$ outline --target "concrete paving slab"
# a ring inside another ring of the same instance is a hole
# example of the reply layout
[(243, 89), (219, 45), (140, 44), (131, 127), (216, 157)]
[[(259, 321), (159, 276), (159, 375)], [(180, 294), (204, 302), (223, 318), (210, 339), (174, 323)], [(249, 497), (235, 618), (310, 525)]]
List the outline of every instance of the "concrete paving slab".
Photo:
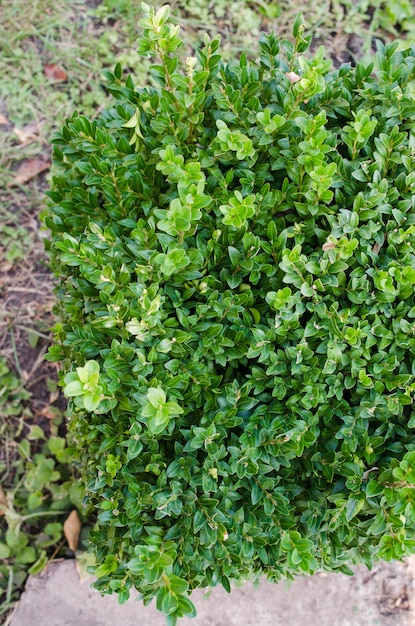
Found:
[[(215, 588), (207, 600), (203, 598), (205, 592), (198, 590), (192, 596), (198, 610), (198, 616), (193, 619), (181, 619), (180, 626), (415, 626), (410, 600), (413, 593), (413, 568), (407, 563), (377, 564), (370, 573), (366, 568), (357, 568), (355, 576), (321, 574), (297, 579), (288, 589), (285, 583), (271, 584), (264, 581), (255, 589), (252, 584), (234, 588), (230, 595), (220, 588)], [(90, 588), (90, 581), (80, 583), (74, 560), (65, 560), (51, 564), (43, 575), (29, 578), (20, 603), (11, 620), (10, 626), (115, 626), (165, 626), (165, 621), (153, 604), (147, 607), (132, 599), (124, 605), (119, 605), (115, 596), (106, 596), (102, 598), (98, 592)]]

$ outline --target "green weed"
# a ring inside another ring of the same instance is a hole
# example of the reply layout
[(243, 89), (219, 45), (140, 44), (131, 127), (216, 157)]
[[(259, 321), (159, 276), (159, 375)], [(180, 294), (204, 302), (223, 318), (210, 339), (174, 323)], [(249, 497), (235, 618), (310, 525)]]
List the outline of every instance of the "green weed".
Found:
[(32, 239), (27, 229), (17, 225), (0, 224), (0, 236), (2, 243), (2, 247), (0, 250), (0, 261), (5, 261), (12, 263), (23, 259), (27, 254), (28, 247), (32, 244)]
[(65, 554), (62, 523), (74, 507), (81, 511), (83, 491), (75, 475), (72, 460), (72, 454), (64, 438), (54, 435), (46, 439), (43, 429), (32, 423), (27, 403), (31, 395), (23, 387), (19, 378), (10, 371), (4, 359), (0, 359), (0, 437), (2, 444), (0, 458), (0, 618), (13, 607), (28, 574), (36, 574), (44, 568), (52, 554)]

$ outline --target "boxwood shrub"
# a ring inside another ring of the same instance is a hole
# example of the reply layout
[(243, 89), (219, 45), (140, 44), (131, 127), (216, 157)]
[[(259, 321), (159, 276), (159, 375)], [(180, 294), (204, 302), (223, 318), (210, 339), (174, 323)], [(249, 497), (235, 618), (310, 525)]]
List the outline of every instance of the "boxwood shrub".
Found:
[(194, 615), (190, 590), (265, 576), (272, 581), (321, 570), (351, 573), (350, 564), (403, 557), (415, 549), (415, 413), (413, 408), (415, 339), (415, 133), (415, 48), (398, 51), (396, 44), (379, 45), (376, 64), (332, 68), (321, 47), (312, 57), (304, 54), (311, 43), (298, 16), (291, 41), (281, 41), (273, 34), (260, 37), (258, 60), (248, 60), (245, 52), (228, 64), (222, 64), (218, 38), (208, 39), (193, 57), (181, 56), (179, 28), (169, 22), (168, 6), (156, 11), (144, 4), (138, 53), (159, 58), (151, 68), (150, 86), (136, 87), (118, 66), (106, 78), (115, 103), (92, 120), (76, 113), (54, 137), (54, 175), (44, 221), (52, 234), (49, 256), (58, 281), (59, 324), (49, 358), (63, 363), (62, 382), (69, 402), (69, 431), (81, 463), (88, 496), (97, 513), (97, 524), (90, 538), (96, 557), (97, 589), (127, 599), (131, 588), (137, 588), (146, 603), (153, 598), (172, 626), (181, 615)]

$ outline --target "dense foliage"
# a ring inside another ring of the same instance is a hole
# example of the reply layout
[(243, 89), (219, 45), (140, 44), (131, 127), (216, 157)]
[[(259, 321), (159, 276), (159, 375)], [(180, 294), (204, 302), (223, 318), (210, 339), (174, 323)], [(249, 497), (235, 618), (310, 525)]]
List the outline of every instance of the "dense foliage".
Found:
[(191, 589), (221, 584), (229, 590), (231, 581), (266, 576), (272, 580), (320, 570), (351, 572), (347, 564), (403, 557), (415, 548), (415, 413), (413, 409), (415, 336), (415, 275), (414, 134), (415, 48), (397, 52), (395, 44), (379, 45), (376, 74), (371, 66), (332, 68), (321, 47), (311, 59), (303, 55), (310, 43), (299, 18), (293, 28), (294, 42), (280, 41), (273, 34), (261, 37), (259, 61), (248, 62), (245, 54), (225, 66), (221, 61), (218, 39), (205, 38), (205, 47), (181, 63), (179, 28), (168, 23), (168, 7), (156, 12), (145, 5), (139, 52), (161, 58), (152, 68), (153, 86), (136, 89), (130, 76), (124, 82), (119, 65), (108, 77), (115, 103), (92, 121), (76, 114), (54, 138), (55, 173), (45, 222), (52, 232), (51, 263), (60, 282), (58, 294), (62, 320), (56, 327), (57, 344), (48, 357), (65, 363), (64, 390), (70, 398), (70, 431), (82, 462), (88, 497), (96, 505), (98, 524), (91, 536), (97, 559), (98, 589), (127, 600), (130, 588), (137, 587), (147, 602), (153, 597), (172, 625), (180, 615), (195, 613), (187, 594)]

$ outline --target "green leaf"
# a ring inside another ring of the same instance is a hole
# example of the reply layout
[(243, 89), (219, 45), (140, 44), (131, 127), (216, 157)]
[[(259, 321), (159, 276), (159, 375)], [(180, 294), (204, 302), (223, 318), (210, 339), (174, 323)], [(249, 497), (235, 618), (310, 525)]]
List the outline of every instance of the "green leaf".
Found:
[(90, 360), (85, 364), (84, 369), (88, 372), (89, 376), (99, 373), (100, 369), (100, 367), (98, 363), (94, 360)]
[(148, 389), (147, 396), (148, 400), (153, 407), (157, 409), (164, 405), (166, 402), (166, 395), (164, 391), (160, 387), (156, 388), (153, 387)]
[(164, 411), (166, 411), (168, 415), (174, 415), (176, 416), (183, 413), (184, 412), (182, 408), (177, 403), (173, 401), (168, 401), (170, 402), (167, 402), (164, 408)]
[(171, 615), (166, 615), (166, 626), (177, 626), (177, 616), (175, 615), (169, 614)]
[(130, 597), (130, 590), (124, 587), (118, 590), (118, 601), (121, 605), (128, 601)]
[(362, 499), (349, 498), (347, 502), (346, 509), (346, 520), (349, 521), (353, 519), (360, 511), (362, 508), (364, 504), (364, 500)]
[(8, 546), (4, 543), (0, 543), (0, 558), (3, 559), (7, 559), (10, 555), (10, 551), (11, 553), (10, 547)]
[(28, 508), (32, 511), (38, 508), (42, 505), (44, 498), (42, 491), (36, 491), (29, 494), (27, 501)]
[(194, 605), (188, 597), (184, 595), (177, 595), (178, 607), (181, 615), (185, 615), (191, 618), (196, 617), (197, 613)]
[(384, 486), (377, 481), (375, 480), (371, 480), (367, 483), (366, 490), (366, 494), (367, 498), (374, 497), (383, 493), (384, 487)]
[(34, 563), (36, 560), (36, 551), (34, 547), (32, 546), (26, 546), (20, 550), (16, 556), (16, 562), (22, 564), (27, 564)]
[(309, 298), (314, 296), (315, 292), (311, 285), (307, 284), (309, 283), (304, 282), (301, 286), (300, 290), (302, 295)]
[(48, 440), (47, 445), (51, 453), (52, 454), (56, 456), (56, 455), (60, 454), (64, 450), (66, 446), (66, 442), (65, 438), (56, 436), (51, 436)]
[(169, 615), (176, 612), (178, 605), (177, 599), (175, 594), (168, 591), (164, 596), (162, 604), (162, 611), (165, 615)]
[(169, 585), (172, 592), (177, 595), (184, 594), (187, 592), (189, 584), (184, 579), (173, 575), (169, 577)]
[(136, 459), (135, 458), (139, 455), (143, 448), (143, 443), (139, 440), (131, 439), (128, 443), (127, 456), (128, 460)]
[(35, 424), (30, 427), (30, 431), (27, 436), (29, 440), (32, 440), (45, 439), (45, 434), (42, 428), (39, 426)]
[(83, 403), (86, 410), (90, 412), (96, 411), (95, 410), (99, 406), (102, 397), (99, 389), (98, 391), (92, 394), (85, 395), (83, 399)]
[(45, 550), (41, 550), (40, 554), (36, 561), (33, 564), (28, 570), (28, 573), (33, 576), (37, 575), (44, 570), (47, 565), (49, 561), (49, 559)]
[(69, 383), (65, 386), (63, 390), (65, 395), (69, 397), (78, 396), (83, 394), (84, 392), (83, 385), (81, 381), (74, 381)]
[(153, 434), (159, 434), (163, 432), (167, 427), (169, 423), (169, 416), (167, 415), (159, 414), (161, 415), (151, 416), (149, 419), (148, 425), (150, 430)]
[(163, 5), (156, 13), (154, 18), (154, 22), (159, 26), (160, 26), (165, 23), (168, 19), (170, 14), (170, 6), (168, 5)]

